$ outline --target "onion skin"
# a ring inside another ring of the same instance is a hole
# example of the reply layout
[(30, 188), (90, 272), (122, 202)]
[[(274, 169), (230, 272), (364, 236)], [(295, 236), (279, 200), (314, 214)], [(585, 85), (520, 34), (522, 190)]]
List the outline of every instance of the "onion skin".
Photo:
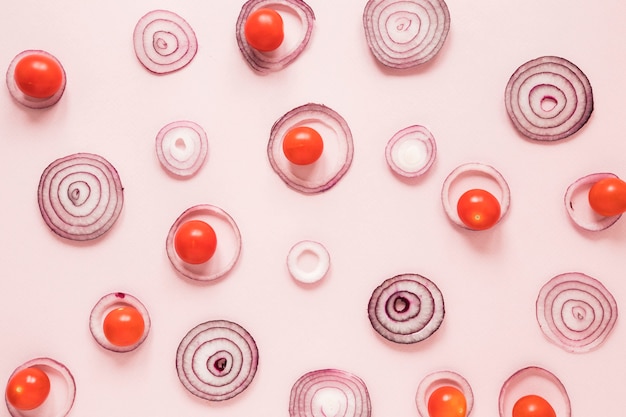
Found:
[(466, 416), (469, 416), (473, 408), (474, 400), (473, 391), (470, 385), (466, 379), (458, 373), (451, 371), (437, 371), (429, 374), (421, 381), (418, 387), (416, 395), (416, 404), (418, 412), (422, 417), (430, 417), (428, 410), (428, 401), (433, 391), (442, 386), (451, 386), (460, 390), (463, 394), (466, 400)]
[[(66, 87), (67, 82), (65, 69), (57, 58), (48, 52), (41, 50), (25, 50), (14, 57), (9, 65), (6, 76), (6, 81), (7, 87), (12, 97), (19, 103), (29, 108), (36, 109), (43, 109), (48, 108), (56, 104), (62, 97)], [(62, 71), (62, 80), (60, 88), (52, 97), (40, 98), (31, 97), (25, 94), (20, 90), (15, 81), (14, 76), (15, 68), (22, 58), (34, 54), (44, 55), (53, 60), (58, 64)]]
[[(604, 230), (610, 227), (614, 224), (621, 218), (621, 214), (613, 216), (601, 216), (594, 212), (588, 202), (588, 199), (585, 199), (585, 208), (578, 205), (574, 205), (573, 198), (577, 192), (584, 187), (591, 186), (602, 179), (609, 178), (618, 178), (614, 173), (595, 173), (584, 176), (578, 179), (569, 186), (565, 192), (564, 201), (566, 210), (571, 220), (579, 227), (587, 231), (596, 232)], [(586, 213), (590, 218), (584, 218)]]

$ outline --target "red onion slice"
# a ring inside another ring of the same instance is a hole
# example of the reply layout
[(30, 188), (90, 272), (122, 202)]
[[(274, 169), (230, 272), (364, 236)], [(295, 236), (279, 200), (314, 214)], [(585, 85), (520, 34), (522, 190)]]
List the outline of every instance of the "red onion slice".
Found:
[(585, 74), (574, 64), (563, 58), (552, 56), (545, 56), (527, 62), (517, 69), (508, 82), (505, 92), (505, 105), (510, 118), (515, 126), (522, 134), (531, 139), (541, 141), (555, 141), (571, 136), (584, 126), (590, 117), (593, 110), (593, 98), (591, 85)]
[(198, 45), (195, 33), (187, 21), (175, 13), (167, 10), (153, 10), (142, 17), (136, 25), (133, 36), (135, 53), (139, 61), (150, 71), (157, 74), (164, 74), (174, 72), (181, 69), (189, 64), (197, 53)]
[(50, 380), (50, 392), (46, 400), (40, 406), (33, 410), (20, 410), (13, 407), (5, 396), (7, 408), (12, 417), (30, 417), (34, 416), (63, 417), (67, 415), (73, 407), (76, 391), (76, 386), (73, 376), (67, 367), (63, 364), (51, 358), (42, 357), (30, 360), (24, 363), (14, 370), (9, 378), (9, 382), (13, 376), (24, 369), (33, 367), (38, 368), (45, 372)]
[[(330, 267), (330, 256), (327, 250), (321, 243), (309, 240), (305, 240), (299, 242), (293, 246), (289, 252), (287, 259), (287, 266), (290, 273), (294, 279), (302, 283), (311, 284), (319, 281), (325, 277)], [(308, 265), (305, 258), (313, 258), (311, 265)]]
[[(63, 95), (66, 85), (66, 73), (60, 61), (54, 55), (42, 50), (25, 50), (14, 57), (8, 68), (6, 76), (6, 81), (8, 89), (12, 97), (19, 103), (27, 107), (34, 109), (42, 109), (50, 107), (57, 103)], [(57, 92), (50, 97), (42, 98), (31, 97), (23, 93), (17, 85), (14, 76), (16, 67), (23, 58), (32, 54), (43, 55), (51, 59), (57, 63), (61, 69), (63, 74), (61, 85)]]
[(437, 286), (432, 281), (418, 274), (402, 274), (385, 280), (372, 294), (369, 302), (368, 313), (370, 321), (374, 329), (382, 336), (392, 342), (406, 344), (419, 342), (429, 338), (440, 326), (445, 316), (445, 308), (442, 294)]
[[(351, 131), (346, 121), (335, 111), (321, 104), (309, 103), (291, 110), (279, 119), (272, 127), (267, 149), (269, 161), (273, 169), (286, 184), (291, 188), (302, 193), (309, 194), (319, 193), (330, 189), (343, 177), (350, 167), (353, 157), (353, 140)], [(288, 131), (297, 126), (308, 126), (318, 131), (324, 140), (324, 151), (319, 159), (315, 163), (303, 166), (293, 164), (284, 156), (282, 143), (284, 136)]]
[(38, 201), (40, 210), (44, 220), (51, 230), (63, 238), (79, 241), (92, 240), (107, 232), (117, 220), (123, 207), (123, 188), (117, 171), (107, 160), (98, 155), (86, 153), (77, 153), (55, 160), (44, 171), (41, 177), (38, 189)]
[(156, 150), (157, 156), (163, 168), (175, 176), (186, 177), (193, 176), (205, 163), (208, 152), (208, 142), (207, 135), (201, 126), (191, 121), (177, 121), (168, 124), (161, 129), (157, 135), (156, 140)]
[(211, 401), (222, 401), (232, 398), (244, 391), (252, 381), (257, 369), (259, 356), (256, 344), (252, 336), (240, 325), (226, 320), (217, 320), (203, 323), (190, 330), (181, 342), (177, 350), (176, 365), (178, 376), (181, 382), (188, 391), (201, 398)]
[(608, 289), (599, 281), (582, 273), (572, 272), (562, 274), (553, 278), (541, 288), (536, 303), (536, 312), (538, 324), (546, 337), (553, 343), (567, 351), (577, 353), (587, 352), (596, 348), (604, 342), (614, 327), (618, 314), (616, 301)]
[[(222, 209), (213, 205), (204, 204), (194, 206), (184, 211), (178, 218), (171, 227), (166, 240), (166, 251), (172, 265), (179, 273), (188, 278), (200, 281), (212, 281), (225, 275), (234, 267), (238, 260), (241, 250), (241, 236), (239, 228), (232, 217)], [(177, 254), (174, 245), (174, 237), (179, 226), (189, 220), (203, 220), (214, 229), (218, 240), (218, 246), (216, 251), (209, 261), (201, 264), (192, 264), (184, 262)]]
[(369, 417), (371, 413), (371, 406), (369, 394), (366, 385), (360, 378), (353, 374), (342, 370), (334, 369), (323, 369), (309, 372), (300, 377), (293, 386), (290, 395), (289, 413), (291, 417), (328, 417), (332, 416), (351, 417)]
[(428, 410), (428, 404), (430, 397), (434, 391), (441, 387), (451, 386), (462, 392), (466, 400), (466, 417), (470, 414), (473, 407), (474, 399), (473, 392), (469, 383), (464, 377), (457, 373), (450, 371), (437, 371), (426, 376), (419, 384), (416, 395), (416, 404), (419, 414), (423, 417), (430, 417)]
[[(301, 0), (249, 0), (243, 5), (236, 23), (236, 38), (240, 51), (251, 68), (262, 74), (278, 71), (292, 63), (304, 51), (310, 40), (315, 19), (314, 12), (308, 4)], [(245, 24), (250, 14), (261, 8), (271, 8), (280, 13), (285, 25), (285, 39), (278, 49), (268, 52), (259, 51), (253, 48), (247, 43), (244, 31)]]
[(414, 67), (431, 60), (443, 46), (450, 28), (450, 15), (446, 3), (442, 0), (369, 0), (365, 7), (363, 18), (366, 40), (375, 58), (382, 64), (390, 68), (403, 69)]
[(595, 212), (591, 207), (588, 200), (588, 194), (591, 187), (600, 180), (606, 178), (617, 178), (616, 174), (608, 173), (594, 173), (578, 179), (567, 188), (564, 199), (565, 201), (565, 207), (570, 218), (576, 225), (583, 229), (590, 231), (601, 231), (606, 229), (616, 223), (621, 216), (621, 214), (613, 216), (602, 216)]
[(397, 174), (404, 177), (411, 178), (421, 176), (431, 168), (436, 156), (436, 143), (431, 133), (427, 128), (418, 125), (414, 125), (401, 130), (392, 137), (387, 144), (385, 153), (387, 162), (391, 169)]

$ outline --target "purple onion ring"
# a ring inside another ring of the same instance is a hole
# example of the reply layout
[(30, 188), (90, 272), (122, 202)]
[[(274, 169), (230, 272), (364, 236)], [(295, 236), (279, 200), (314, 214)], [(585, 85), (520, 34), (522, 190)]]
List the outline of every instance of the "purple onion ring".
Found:
[(428, 404), (430, 397), (435, 390), (444, 386), (451, 386), (462, 392), (466, 401), (466, 416), (470, 415), (474, 402), (474, 398), (472, 388), (466, 379), (458, 373), (450, 371), (437, 371), (427, 375), (419, 384), (416, 395), (416, 404), (419, 414), (423, 417), (430, 417), (428, 410)]
[[(54, 55), (42, 50), (25, 50), (14, 57), (8, 68), (6, 76), (6, 84), (11, 95), (16, 101), (25, 106), (34, 109), (42, 109), (50, 107), (57, 103), (62, 97), (66, 87), (66, 73), (60, 61)], [(50, 97), (42, 98), (31, 97), (23, 93), (17, 85), (14, 76), (16, 66), (23, 58), (32, 54), (43, 55), (53, 60), (58, 64), (62, 71), (62, 81), (60, 87), (56, 93)]]
[(594, 173), (578, 179), (567, 188), (564, 198), (565, 206), (567, 212), (571, 220), (578, 226), (583, 229), (594, 232), (604, 230), (616, 223), (620, 219), (621, 214), (613, 216), (602, 216), (596, 213), (591, 207), (588, 200), (588, 193), (590, 188), (597, 182), (606, 178), (617, 178), (616, 174), (608, 173)]
[(168, 124), (159, 131), (156, 138), (156, 150), (157, 156), (163, 168), (173, 175), (180, 177), (189, 177), (194, 175), (205, 163), (208, 152), (208, 141), (206, 133), (201, 126), (194, 122), (190, 121), (177, 121)]
[(420, 176), (427, 172), (435, 161), (436, 153), (436, 143), (434, 137), (428, 129), (422, 126), (414, 125), (403, 129), (396, 133), (389, 141), (386, 147), (385, 153), (387, 162), (390, 168), (397, 174), (404, 177), (411, 178)]

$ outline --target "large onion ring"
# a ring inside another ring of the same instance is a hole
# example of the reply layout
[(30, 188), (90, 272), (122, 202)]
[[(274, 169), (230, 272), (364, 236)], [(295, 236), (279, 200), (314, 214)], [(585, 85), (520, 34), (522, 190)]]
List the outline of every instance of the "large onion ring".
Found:
[(410, 68), (424, 63), (432, 59), (443, 46), (450, 28), (450, 13), (444, 0), (369, 0), (365, 7), (363, 18), (366, 40), (375, 58), (382, 64), (391, 68), (401, 69)]
[(163, 168), (175, 176), (184, 177), (189, 177), (194, 175), (205, 163), (208, 152), (208, 142), (207, 135), (201, 126), (194, 122), (190, 121), (177, 121), (168, 124), (159, 131), (156, 138), (156, 150), (157, 156)]
[(536, 312), (538, 324), (545, 335), (550, 341), (567, 351), (577, 353), (586, 352), (596, 348), (604, 342), (614, 327), (618, 314), (616, 301), (609, 290), (599, 281), (582, 273), (571, 272), (559, 275), (553, 278), (541, 288), (536, 303)]
[(145, 15), (137, 22), (133, 36), (135, 54), (143, 66), (150, 71), (157, 74), (164, 74), (173, 72), (181, 69), (189, 64), (197, 53), (198, 45), (195, 33), (187, 21), (175, 13), (167, 10), (152, 10)]
[[(309, 103), (296, 108), (283, 115), (272, 127), (267, 150), (269, 161), (273, 169), (288, 186), (297, 191), (307, 194), (319, 193), (327, 190), (334, 186), (345, 174), (351, 166), (354, 152), (352, 134), (348, 125), (344, 118), (335, 111), (321, 104)], [(321, 134), (324, 141), (324, 151), (319, 160), (309, 166), (298, 166), (290, 163), (283, 153), (282, 143), (285, 135), (292, 128), (305, 125), (314, 128)]]
[[(51, 54), (42, 50), (25, 50), (14, 57), (14, 58), (9, 65), (6, 76), (6, 81), (9, 92), (14, 99), (21, 104), (27, 107), (35, 109), (42, 109), (50, 107), (57, 103), (61, 98), (65, 90), (67, 80), (65, 71), (59, 60)], [(60, 87), (56, 93), (49, 97), (43, 98), (37, 98), (26, 95), (18, 87), (14, 77), (15, 69), (17, 65), (23, 58), (32, 54), (43, 55), (53, 60), (58, 64), (62, 71), (62, 81)]]
[(110, 229), (119, 217), (123, 206), (123, 188), (117, 171), (107, 160), (98, 155), (86, 153), (78, 153), (55, 160), (44, 171), (41, 177), (38, 189), (38, 201), (40, 210), (44, 220), (51, 230), (60, 236), (71, 240), (82, 241), (94, 239), (102, 235)]
[(510, 78), (505, 91), (505, 105), (510, 118), (515, 126), (522, 134), (531, 139), (541, 141), (553, 141), (563, 139), (576, 133), (589, 119), (593, 110), (593, 99), (592, 88), (586, 75), (574, 64), (563, 58), (552, 56), (545, 56), (530, 61), (519, 67)]
[(591, 207), (588, 200), (588, 193), (590, 188), (597, 182), (606, 178), (618, 178), (614, 173), (595, 173), (580, 178), (571, 184), (567, 189), (564, 197), (565, 207), (570, 218), (575, 224), (583, 229), (590, 231), (599, 231), (604, 230), (616, 223), (622, 215), (620, 214), (613, 216), (602, 216), (596, 213)]
[(444, 386), (451, 386), (462, 392), (466, 401), (466, 417), (470, 414), (472, 410), (474, 402), (474, 398), (472, 388), (466, 379), (458, 373), (450, 371), (437, 371), (427, 375), (419, 384), (416, 395), (416, 404), (418, 412), (422, 417), (430, 417), (428, 410), (428, 404), (430, 397), (435, 390)]
[(179, 345), (176, 358), (176, 367), (179, 379), (187, 390), (198, 397), (211, 401), (222, 401), (232, 398), (244, 391), (252, 381), (257, 369), (259, 356), (256, 344), (252, 336), (242, 327), (236, 323), (224, 320), (216, 320), (203, 323), (190, 330)]
[(431, 336), (440, 326), (444, 318), (445, 310), (443, 295), (437, 286), (430, 280), (420, 275), (409, 273), (395, 276), (386, 280), (373, 292), (368, 305), (368, 315), (372, 326), (380, 335), (392, 342), (406, 344), (420, 342)]
[(426, 127), (415, 125), (403, 129), (396, 133), (389, 141), (386, 147), (385, 152), (387, 162), (390, 168), (397, 174), (404, 177), (411, 178), (420, 176), (427, 172), (434, 162), (436, 155), (436, 143), (432, 134)]
[(300, 377), (293, 386), (290, 394), (289, 413), (290, 417), (322, 417), (326, 416), (347, 417), (369, 417), (371, 413), (371, 406), (369, 394), (366, 385), (360, 378), (353, 374), (342, 370), (334, 369), (323, 369), (309, 372)]
[[(287, 267), (292, 277), (299, 282), (307, 284), (316, 283), (325, 277), (330, 267), (330, 256), (327, 250), (321, 243), (308, 240), (304, 240), (295, 244), (288, 253), (287, 260)], [(302, 259), (305, 255), (310, 255), (315, 258), (314, 266), (310, 269), (306, 269), (301, 265)]]

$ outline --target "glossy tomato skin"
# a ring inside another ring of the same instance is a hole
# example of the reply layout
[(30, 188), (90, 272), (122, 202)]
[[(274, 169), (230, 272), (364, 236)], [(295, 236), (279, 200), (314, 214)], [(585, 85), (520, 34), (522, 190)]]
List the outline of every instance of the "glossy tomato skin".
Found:
[(512, 417), (556, 417), (556, 413), (550, 403), (540, 396), (536, 395), (528, 395), (518, 399), (513, 408), (512, 413)]
[(314, 129), (307, 126), (298, 126), (288, 131), (283, 140), (283, 152), (288, 160), (292, 163), (298, 165), (309, 165), (317, 161), (322, 156), (324, 145), (323, 140), (320, 134)]
[(247, 43), (253, 48), (259, 51), (268, 52), (275, 50), (281, 45), (284, 39), (284, 26), (282, 16), (276, 11), (269, 8), (260, 8), (249, 14), (244, 26), (244, 33)]
[(489, 192), (482, 189), (472, 189), (465, 192), (459, 199), (457, 205), (457, 212), (460, 219), (467, 227), (473, 230), (485, 230), (491, 228), (499, 221), (501, 214), (501, 207), (498, 199)]
[(428, 409), (429, 417), (465, 417), (467, 412), (467, 404), (465, 396), (462, 391), (452, 386), (442, 386), (435, 389), (428, 398)]
[(52, 96), (60, 90), (63, 83), (64, 75), (63, 69), (57, 61), (46, 55), (38, 53), (33, 53), (25, 56), (19, 60), (14, 69), (14, 79), (16, 84), (20, 91), (27, 96), (35, 98), (47, 98)]
[(111, 344), (122, 347), (132, 346), (138, 342), (144, 334), (145, 324), (143, 317), (138, 310), (131, 306), (121, 306), (110, 311), (105, 317), (103, 323), (103, 330), (106, 338)]
[(590, 189), (588, 196), (589, 203), (592, 209), (597, 213), (603, 216), (613, 216), (621, 214), (626, 210), (626, 182), (618, 178), (609, 177), (601, 180), (594, 184)]
[(40, 406), (46, 399), (50, 391), (50, 381), (48, 376), (42, 369), (35, 367), (29, 367), (16, 372), (10, 379), (7, 385), (6, 392), (6, 400), (15, 408), (21, 410), (31, 410)]
[(200, 220), (191, 220), (182, 224), (176, 232), (174, 239), (174, 247), (177, 254), (183, 261), (192, 264), (201, 264), (206, 262), (211, 259), (215, 252), (217, 247), (217, 237), (213, 228), (205, 222)]

